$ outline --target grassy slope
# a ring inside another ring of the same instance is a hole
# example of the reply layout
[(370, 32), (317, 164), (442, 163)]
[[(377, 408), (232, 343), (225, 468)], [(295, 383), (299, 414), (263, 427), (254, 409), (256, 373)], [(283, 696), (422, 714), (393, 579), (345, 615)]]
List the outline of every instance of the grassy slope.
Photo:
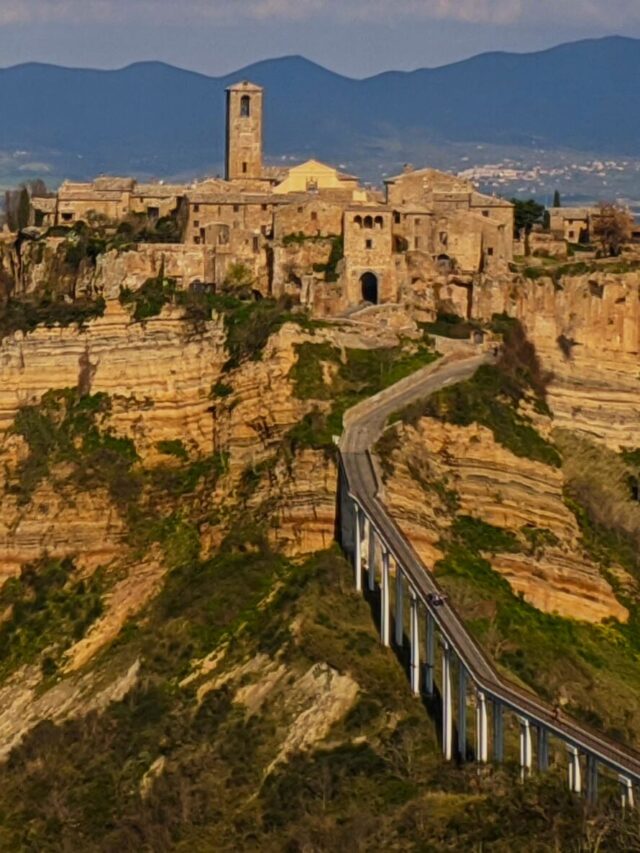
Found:
[[(568, 711), (625, 742), (640, 745), (640, 666), (640, 610), (636, 594), (620, 594), (632, 614), (627, 625), (612, 621), (599, 627), (542, 613), (514, 594), (506, 581), (491, 569), (490, 554), (505, 551), (535, 554), (550, 536), (549, 531), (524, 530), (518, 535), (457, 514), (455, 495), (451, 495), (447, 507), (456, 521), (441, 544), (446, 556), (435, 567), (440, 581), (462, 613), (471, 629), (501, 668), (551, 701), (564, 701)], [(577, 516), (583, 535), (584, 546), (609, 580), (613, 564), (622, 565), (635, 577), (640, 577), (640, 567), (632, 541), (616, 518), (628, 518), (615, 505), (604, 518), (601, 485), (585, 475), (581, 460), (567, 457), (577, 443), (564, 437), (562, 458), (559, 448), (538, 434), (530, 417), (518, 407), (524, 401), (542, 413), (548, 412), (544, 396), (544, 378), (534, 354), (518, 327), (496, 318), (505, 335), (505, 353), (499, 365), (481, 368), (471, 380), (443, 390), (398, 414), (407, 423), (427, 415), (463, 426), (477, 421), (492, 430), (496, 441), (514, 453), (557, 467), (562, 464), (568, 478), (567, 503)], [(377, 451), (388, 456), (397, 446), (397, 438), (391, 429), (382, 438)], [(600, 467), (611, 477), (611, 460), (604, 460)], [(420, 483), (427, 491), (442, 484)], [(575, 471), (581, 471), (579, 483)]]
[[(335, 549), (295, 564), (267, 548), (260, 519), (244, 518), (210, 559), (200, 557), (197, 529), (234, 510), (202, 502), (224, 470), (222, 458), (191, 460), (177, 441), (159, 448), (173, 457), (173, 465), (142, 469), (132, 446), (109, 433), (107, 398), (81, 398), (69, 391), (51, 394), (40, 406), (24, 410), (15, 427), (31, 448), (13, 486), (26, 503), (36, 483), (65, 463), (60, 489), (87, 488), (87, 472), (99, 475), (126, 520), (134, 555), (158, 543), (171, 570), (159, 595), (90, 666), (96, 669), (141, 660), (141, 677), (134, 692), (102, 713), (61, 725), (41, 723), (0, 769), (0, 849), (49, 851), (184, 850), (451, 850), (569, 850), (590, 828), (578, 803), (569, 799), (562, 779), (552, 774), (525, 787), (514, 786), (511, 769), (479, 777), (474, 768), (460, 769), (440, 763), (436, 729), (426, 707), (411, 697), (402, 669), (392, 653), (380, 647), (368, 604), (353, 593), (349, 568)], [(237, 666), (259, 654), (280, 662), (294, 679), (318, 662), (350, 675), (360, 686), (356, 704), (319, 749), (298, 755), (265, 776), (291, 721), (277, 700), (267, 701), (259, 715), (250, 716), (233, 699), (238, 684), (231, 680), (197, 699), (198, 682), (184, 683), (195, 662), (225, 649), (225, 656), (216, 674), (231, 676)], [(13, 606), (2, 628), (1, 666), (6, 673), (22, 663), (39, 661), (45, 675), (54, 680), (61, 653), (102, 612), (105, 587), (101, 577), (79, 589), (70, 563), (35, 567), (2, 591), (4, 605)], [(310, 356), (294, 376), (301, 396), (326, 401), (339, 389), (338, 407), (374, 391), (431, 357), (419, 349), (417, 353), (349, 353), (329, 391)], [(159, 759), (164, 768), (143, 796), (143, 779)], [(236, 352), (252, 359), (256, 351), (239, 344)], [(597, 827), (608, 825), (608, 816), (598, 816)]]

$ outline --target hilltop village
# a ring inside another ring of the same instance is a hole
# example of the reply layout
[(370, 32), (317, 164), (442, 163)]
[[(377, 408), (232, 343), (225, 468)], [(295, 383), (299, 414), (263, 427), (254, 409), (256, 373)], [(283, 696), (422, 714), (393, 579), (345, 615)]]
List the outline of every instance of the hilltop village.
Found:
[(100, 177), (89, 183), (64, 182), (56, 194), (31, 195), (29, 226), (63, 236), (80, 222), (107, 227), (132, 220), (164, 225), (171, 235), (160, 256), (146, 244), (119, 268), (122, 286), (136, 287), (149, 276), (158, 275), (160, 262), (165, 274), (185, 288), (198, 284), (218, 291), (225, 285), (249, 286), (259, 295), (277, 297), (289, 294), (320, 317), (342, 314), (360, 305), (400, 302), (436, 276), (456, 274), (463, 284), (482, 272), (497, 274), (506, 272), (513, 255), (514, 209), (508, 201), (479, 193), (471, 182), (429, 168), (416, 170), (408, 166), (402, 174), (386, 179), (384, 193), (363, 187), (357, 178), (315, 160), (283, 169), (263, 165), (263, 88), (243, 80), (227, 90), (226, 178), (207, 179), (190, 185), (142, 184), (130, 178)]

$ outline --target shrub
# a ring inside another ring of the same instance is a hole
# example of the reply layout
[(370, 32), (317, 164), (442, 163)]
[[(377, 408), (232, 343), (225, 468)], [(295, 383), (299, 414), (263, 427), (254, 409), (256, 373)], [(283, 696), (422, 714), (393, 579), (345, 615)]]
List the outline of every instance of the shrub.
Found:
[(176, 283), (174, 279), (166, 278), (162, 272), (156, 277), (147, 279), (139, 289), (135, 291), (125, 288), (121, 288), (119, 298), (121, 305), (134, 305), (133, 316), (134, 320), (140, 322), (160, 314), (163, 307), (176, 296)]

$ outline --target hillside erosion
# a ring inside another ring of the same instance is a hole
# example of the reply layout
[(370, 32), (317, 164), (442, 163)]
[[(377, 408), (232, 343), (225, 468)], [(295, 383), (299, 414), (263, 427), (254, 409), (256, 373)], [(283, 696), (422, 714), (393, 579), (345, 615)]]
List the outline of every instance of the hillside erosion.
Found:
[(384, 464), (386, 472), (385, 496), (392, 513), (426, 564), (431, 567), (444, 556), (443, 542), (457, 516), (471, 516), (512, 533), (516, 537), (513, 551), (502, 553), (485, 553), (493, 569), (504, 577), (515, 592), (541, 611), (594, 622), (610, 617), (627, 620), (627, 610), (616, 598), (610, 585), (583, 548), (576, 518), (563, 501), (564, 480), (560, 469), (513, 454), (496, 442), (490, 430), (477, 424), (461, 427), (422, 417), (416, 426), (402, 425), (394, 427), (394, 448)]
[(521, 321), (545, 368), (554, 375), (548, 389), (548, 402), (553, 412), (555, 425), (581, 431), (614, 449), (638, 447), (640, 431), (640, 274), (596, 272), (577, 276), (565, 276), (555, 282), (550, 276), (533, 280), (526, 278), (496, 287), (490, 283), (480, 284), (474, 291), (473, 317), (489, 318), (495, 313), (505, 313)]

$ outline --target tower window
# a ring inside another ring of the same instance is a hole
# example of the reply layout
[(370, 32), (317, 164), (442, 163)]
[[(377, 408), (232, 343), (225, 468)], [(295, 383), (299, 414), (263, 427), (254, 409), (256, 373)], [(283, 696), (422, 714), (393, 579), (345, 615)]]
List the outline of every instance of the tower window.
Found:
[(368, 238), (365, 242), (365, 248), (369, 250), (373, 248), (373, 240), (369, 239)]
[(239, 212), (240, 207), (238, 204), (234, 204), (233, 207), (233, 212)]
[(194, 204), (193, 207), (193, 211), (195, 212), (199, 212), (200, 208), (200, 205), (198, 204)]
[(242, 172), (246, 174), (247, 170), (247, 162), (243, 162), (242, 165)]
[(250, 98), (248, 95), (244, 95), (241, 97), (240, 108), (240, 113), (241, 117), (250, 117)]

